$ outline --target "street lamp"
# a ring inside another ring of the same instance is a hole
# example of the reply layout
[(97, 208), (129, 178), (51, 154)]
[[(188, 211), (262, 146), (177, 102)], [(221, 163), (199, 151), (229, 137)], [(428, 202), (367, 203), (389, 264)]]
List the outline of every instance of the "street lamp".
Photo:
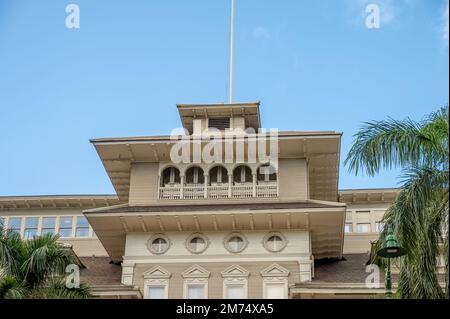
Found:
[(394, 237), (392, 225), (388, 224), (385, 246), (377, 252), (378, 257), (387, 258), (387, 267), (385, 284), (386, 294), (386, 299), (392, 299), (392, 282), (390, 266), (390, 259), (403, 256), (407, 254), (407, 250), (399, 246), (395, 237)]

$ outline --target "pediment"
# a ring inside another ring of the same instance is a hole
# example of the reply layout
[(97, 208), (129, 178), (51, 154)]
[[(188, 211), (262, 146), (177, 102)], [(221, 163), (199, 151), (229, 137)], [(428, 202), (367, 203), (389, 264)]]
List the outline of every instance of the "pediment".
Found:
[(242, 267), (238, 265), (233, 265), (227, 268), (223, 271), (221, 273), (223, 277), (248, 277), (249, 275), (249, 271)]
[(198, 265), (193, 265), (193, 266), (189, 268), (182, 273), (182, 276), (185, 278), (207, 278), (210, 276), (210, 272)]
[(166, 278), (170, 278), (172, 274), (165, 269), (160, 266), (156, 266), (145, 272), (144, 273), (143, 275), (144, 279)]
[(261, 275), (264, 277), (286, 277), (288, 276), (290, 272), (285, 268), (277, 264), (273, 264), (261, 271)]

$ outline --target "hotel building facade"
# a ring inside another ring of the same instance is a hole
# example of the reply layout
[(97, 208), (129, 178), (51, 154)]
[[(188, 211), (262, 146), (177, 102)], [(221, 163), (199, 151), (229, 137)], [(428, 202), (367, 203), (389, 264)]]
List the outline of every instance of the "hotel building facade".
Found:
[[(335, 298), (382, 298), (384, 293), (382, 274), (378, 286), (366, 284), (367, 277), (373, 273), (366, 271), (372, 241), (377, 240), (385, 211), (400, 192), (396, 189), (338, 190), (341, 133), (332, 131), (305, 132), (301, 131), (277, 132), (276, 136), (261, 130), (260, 103), (237, 103), (209, 105), (177, 105), (185, 134), (180, 136), (91, 139), (115, 189), (117, 195), (17, 196), (0, 197), (0, 218), (4, 226), (19, 232), (25, 239), (47, 233), (59, 234), (62, 242), (70, 244), (85, 267), (81, 272), (81, 279), (90, 285), (95, 296), (101, 298), (195, 299), (210, 298), (218, 299)], [(214, 159), (196, 156), (196, 149)], [(276, 161), (266, 155), (275, 151)], [(174, 155), (180, 156), (184, 161), (174, 161)]]

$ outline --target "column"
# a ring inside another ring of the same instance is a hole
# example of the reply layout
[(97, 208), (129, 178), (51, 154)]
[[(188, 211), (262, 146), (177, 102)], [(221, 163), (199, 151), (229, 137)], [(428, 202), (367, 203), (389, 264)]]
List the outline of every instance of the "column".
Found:
[(204, 197), (205, 199), (208, 198), (208, 175), (206, 174), (204, 174)]
[(184, 197), (184, 186), (185, 182), (184, 184), (185, 176), (183, 175), (181, 175), (180, 178), (181, 185), (180, 190), (180, 199), (183, 199)]
[(257, 174), (255, 173), (253, 173), (253, 197), (257, 197), (257, 186), (256, 188), (257, 182)]
[(232, 190), (233, 176), (234, 175), (230, 174), (228, 176), (228, 197), (231, 198), (232, 198)]

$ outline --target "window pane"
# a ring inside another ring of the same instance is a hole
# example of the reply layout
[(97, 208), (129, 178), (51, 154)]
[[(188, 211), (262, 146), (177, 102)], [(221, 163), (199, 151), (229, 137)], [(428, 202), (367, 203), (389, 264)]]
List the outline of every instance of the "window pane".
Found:
[(55, 228), (56, 220), (56, 218), (54, 217), (43, 217), (42, 222), (42, 228)]
[(244, 299), (245, 297), (245, 290), (243, 285), (230, 285), (226, 287), (226, 299)]
[(358, 224), (357, 227), (358, 232), (361, 233), (369, 233), (370, 231), (370, 224)]
[(25, 239), (29, 239), (34, 237), (38, 235), (38, 224), (39, 218), (37, 217), (27, 217), (25, 221), (25, 226), (24, 237)]
[(148, 294), (148, 299), (164, 299), (166, 298), (165, 293), (165, 287), (163, 286), (159, 287), (149, 287)]
[(60, 224), (59, 233), (61, 237), (65, 238), (72, 237), (72, 226), (73, 218), (70, 216), (63, 216), (65, 217), (60, 217)]
[(5, 218), (4, 217), (0, 217), (0, 229), (3, 229), (5, 222)]
[(349, 233), (353, 232), (353, 225), (351, 223), (347, 223), (346, 225), (345, 223), (345, 233)]
[(21, 230), (21, 226), (22, 218), (20, 217), (11, 217), (13, 218), (9, 218), (8, 224), (8, 228), (15, 231), (20, 232)]
[(188, 285), (187, 298), (190, 299), (205, 299), (205, 285)]
[(266, 299), (284, 299), (285, 295), (285, 285), (281, 284), (270, 284), (266, 286)]
[(230, 239), (228, 243), (229, 249), (234, 252), (236, 252), (240, 251), (243, 247), (244, 243), (243, 239), (237, 236), (235, 236)]
[(272, 250), (273, 251), (278, 251), (282, 249), (283, 245), (283, 241), (280, 237), (275, 235), (270, 237), (267, 242), (268, 248)]
[(43, 217), (42, 222), (42, 229), (41, 233), (42, 235), (51, 234), (55, 234), (56, 217)]
[(382, 222), (376, 222), (376, 231), (378, 232), (382, 232), (384, 228), (384, 223)]
[(89, 225), (87, 220), (86, 217), (82, 216), (77, 216), (77, 220), (75, 236), (78, 237), (88, 237), (89, 235)]
[(197, 252), (203, 251), (205, 248), (206, 244), (204, 239), (200, 237), (194, 237), (190, 242), (190, 246), (192, 251)]
[(167, 241), (163, 238), (156, 238), (152, 243), (152, 248), (154, 252), (158, 253), (162, 253), (166, 251), (168, 246)]
[(77, 227), (89, 227), (89, 224), (87, 218), (83, 216), (78, 216), (77, 219)]

